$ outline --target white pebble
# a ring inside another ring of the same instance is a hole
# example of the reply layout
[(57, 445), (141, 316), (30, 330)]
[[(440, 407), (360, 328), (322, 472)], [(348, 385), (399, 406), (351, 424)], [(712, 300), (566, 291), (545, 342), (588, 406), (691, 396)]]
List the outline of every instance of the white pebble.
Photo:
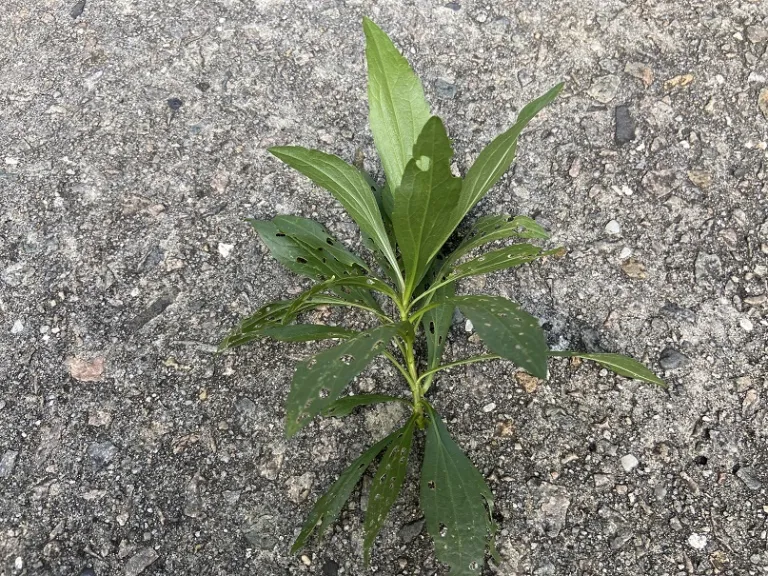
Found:
[(467, 319), (465, 323), (465, 331), (468, 332), (472, 332), (474, 327), (472, 321), (468, 319)]
[(634, 455), (629, 454), (622, 457), (620, 462), (623, 468), (626, 472), (630, 472), (639, 465), (639, 461)]
[(621, 251), (619, 255), (619, 259), (621, 260), (625, 260), (631, 256), (632, 254), (632, 249), (628, 247), (625, 246)]
[(18, 165), (19, 161), (17, 158), (10, 157), (6, 157), (5, 160), (5, 164), (13, 166)]
[(700, 550), (705, 548), (707, 544), (707, 537), (703, 535), (696, 533), (692, 533), (688, 539), (688, 544), (692, 547)]
[(17, 334), (22, 332), (24, 328), (24, 326), (21, 320), (16, 320), (13, 325), (11, 329), (11, 333), (13, 334)]
[(738, 321), (742, 329), (748, 332), (752, 331), (754, 327), (753, 323), (747, 318), (742, 318)]
[(487, 413), (491, 412), (496, 409), (496, 404), (492, 402), (483, 407), (482, 410)]
[(222, 257), (227, 258), (229, 257), (234, 247), (234, 244), (218, 243), (218, 251)]
[(306, 555), (302, 555), (301, 558), (302, 563), (307, 566), (310, 566), (311, 564), (311, 559)]
[(612, 235), (619, 235), (621, 232), (621, 227), (617, 220), (610, 220), (605, 227), (605, 232)]

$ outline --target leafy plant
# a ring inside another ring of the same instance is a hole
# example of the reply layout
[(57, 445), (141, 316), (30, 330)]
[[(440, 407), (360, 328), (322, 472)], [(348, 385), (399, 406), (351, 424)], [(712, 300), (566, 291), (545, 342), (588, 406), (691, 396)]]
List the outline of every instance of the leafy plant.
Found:
[[(364, 242), (378, 261), (381, 272), (343, 246), (320, 223), (294, 216), (278, 216), (270, 221), (249, 221), (277, 260), (293, 271), (316, 282), (294, 299), (268, 303), (245, 320), (221, 343), (222, 350), (266, 337), (289, 342), (335, 339), (341, 342), (298, 364), (286, 403), (286, 433), (290, 438), (317, 416), (343, 417), (359, 407), (386, 402), (403, 402), (412, 412), (403, 426), (362, 453), (315, 504), (291, 550), (301, 550), (312, 534), (322, 535), (334, 522), (366, 469), (381, 455), (371, 486), (364, 524), (365, 562), (404, 481), (415, 435), (423, 431), (427, 436), (421, 472), (420, 501), (437, 558), (450, 566), (452, 575), (478, 575), (488, 549), (494, 554), (493, 496), (482, 476), (450, 436), (446, 426), (427, 397), (437, 374), (455, 366), (496, 359), (508, 360), (537, 378), (547, 379), (549, 356), (573, 356), (591, 360), (618, 374), (660, 385), (665, 384), (643, 365), (622, 355), (549, 350), (540, 322), (514, 302), (495, 295), (455, 295), (457, 280), (519, 266), (560, 252), (521, 242), (475, 255), (475, 251), (497, 241), (512, 239), (548, 239), (547, 232), (530, 217), (495, 215), (479, 218), (451, 252), (445, 246), (470, 210), (502, 176), (515, 158), (518, 137), (527, 124), (560, 93), (562, 83), (523, 108), (515, 124), (485, 147), (463, 179), (453, 176), (450, 163), (454, 152), (441, 119), (431, 114), (418, 78), (384, 32), (368, 19), (364, 20), (371, 129), (388, 183), (382, 186), (337, 156), (296, 146), (270, 148), (271, 153), (330, 192), (341, 203), (362, 231)], [(378, 356), (384, 356), (397, 368), (411, 391), (411, 399), (379, 394), (344, 395), (345, 387)], [(491, 353), (442, 364), (443, 351), (456, 307), (471, 321)], [(336, 326), (294, 323), (302, 313), (320, 306), (352, 307), (369, 312), (379, 325), (360, 332)], [(426, 338), (426, 360), (416, 356), (417, 337)]]

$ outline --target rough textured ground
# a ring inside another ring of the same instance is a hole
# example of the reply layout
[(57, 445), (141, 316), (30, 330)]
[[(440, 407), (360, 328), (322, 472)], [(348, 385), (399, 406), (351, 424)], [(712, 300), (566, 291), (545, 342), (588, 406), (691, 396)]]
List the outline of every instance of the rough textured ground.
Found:
[[(265, 302), (306, 286), (273, 262), (240, 218), (291, 212), (324, 220), (345, 243), (359, 246), (357, 233), (336, 203), (264, 152), (268, 145), (293, 143), (322, 148), (352, 159), (359, 148), (377, 172), (366, 115), (361, 17), (369, 14), (397, 41), (424, 80), (428, 97), (455, 139), (457, 166), (464, 171), (483, 144), (512, 122), (522, 104), (564, 79), (564, 94), (524, 134), (517, 164), (475, 212), (514, 212), (536, 216), (571, 252), (564, 258), (462, 285), (465, 292), (484, 290), (517, 298), (544, 321), (552, 345), (626, 352), (646, 361), (671, 383), (667, 392), (607, 374), (587, 364), (552, 363), (550, 382), (524, 388), (509, 363), (459, 368), (439, 380), (434, 401), (497, 495), (502, 565), (487, 564), (487, 574), (590, 575), (767, 574), (768, 570), (768, 361), (766, 357), (768, 254), (768, 121), (759, 108), (760, 91), (768, 86), (768, 7), (759, 1), (617, 0), (404, 2), (355, 0), (171, 2), (9, 1), (0, 10), (0, 575), (168, 574), (444, 574), (418, 521), (416, 484), (411, 481), (378, 542), (370, 573), (361, 567), (360, 529), (366, 489), (355, 494), (334, 534), (296, 558), (287, 550), (312, 501), (365, 445), (396, 425), (402, 414), (382, 409), (315, 423), (291, 442), (282, 433), (283, 404), (295, 360), (307, 356), (308, 346), (266, 344), (214, 358), (213, 347), (238, 318)], [(352, 387), (400, 390), (395, 373), (379, 364)], [(447, 353), (454, 359), (480, 347), (457, 318)]]

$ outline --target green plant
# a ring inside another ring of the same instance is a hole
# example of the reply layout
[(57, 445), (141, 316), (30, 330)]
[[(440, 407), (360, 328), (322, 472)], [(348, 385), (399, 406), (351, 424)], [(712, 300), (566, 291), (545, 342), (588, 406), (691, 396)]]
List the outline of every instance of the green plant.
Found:
[[(439, 371), (479, 361), (505, 358), (537, 378), (546, 379), (548, 356), (574, 356), (591, 360), (621, 375), (662, 385), (662, 381), (640, 363), (616, 354), (592, 354), (549, 350), (539, 321), (508, 299), (496, 296), (454, 294), (458, 279), (514, 267), (560, 252), (521, 242), (473, 256), (477, 249), (505, 239), (548, 239), (547, 232), (530, 217), (498, 215), (479, 218), (451, 252), (445, 246), (469, 211), (503, 175), (514, 159), (518, 136), (531, 119), (560, 93), (560, 84), (522, 109), (515, 124), (485, 148), (462, 180), (452, 174), (450, 164), (453, 151), (441, 119), (431, 115), (420, 82), (385, 33), (366, 18), (365, 26), (370, 124), (388, 184), (380, 186), (365, 173), (335, 156), (299, 147), (275, 147), (269, 151), (328, 191), (343, 205), (361, 229), (364, 241), (384, 273), (378, 276), (371, 265), (339, 244), (319, 222), (293, 216), (277, 216), (272, 221), (249, 220), (275, 258), (293, 271), (317, 282), (294, 299), (271, 302), (241, 323), (222, 343), (221, 350), (266, 337), (292, 342), (337, 339), (342, 342), (298, 364), (286, 404), (286, 434), (291, 437), (317, 415), (341, 417), (362, 406), (385, 402), (404, 402), (412, 411), (404, 426), (364, 451), (315, 504), (292, 549), (300, 550), (314, 531), (321, 534), (332, 525), (366, 469), (382, 454), (371, 485), (364, 525), (365, 562), (403, 483), (415, 432), (427, 431), (419, 497), (429, 533), (434, 541), (437, 558), (449, 565), (454, 575), (479, 574), (488, 548), (494, 553), (493, 496), (482, 476), (449, 435), (445, 425), (426, 396)], [(377, 356), (387, 357), (410, 387), (411, 400), (380, 394), (342, 395), (348, 383)], [(442, 353), (456, 307), (469, 319), (491, 353), (441, 365)], [(329, 305), (359, 308), (373, 315), (380, 324), (363, 332), (336, 326), (292, 323), (306, 310)], [(415, 352), (418, 335), (426, 337), (426, 361), (420, 363)]]

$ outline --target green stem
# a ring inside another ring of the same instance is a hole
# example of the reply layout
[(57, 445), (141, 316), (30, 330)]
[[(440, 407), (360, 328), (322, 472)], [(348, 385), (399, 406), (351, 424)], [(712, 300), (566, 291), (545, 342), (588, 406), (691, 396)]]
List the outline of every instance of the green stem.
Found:
[(413, 387), (412, 384), (415, 384), (410, 375), (403, 365), (388, 351), (384, 351), (383, 355), (388, 358), (393, 365), (399, 370), (409, 384), (409, 386)]
[[(492, 354), (488, 354), (457, 361), (441, 365), (435, 368), (426, 371), (421, 374), (416, 381), (417, 384), (426, 378), (440, 371), (454, 367), (464, 365), (501, 358), (501, 356)], [(422, 386), (421, 389), (422, 394), (427, 391), (431, 382), (431, 378), (426, 386)]]

